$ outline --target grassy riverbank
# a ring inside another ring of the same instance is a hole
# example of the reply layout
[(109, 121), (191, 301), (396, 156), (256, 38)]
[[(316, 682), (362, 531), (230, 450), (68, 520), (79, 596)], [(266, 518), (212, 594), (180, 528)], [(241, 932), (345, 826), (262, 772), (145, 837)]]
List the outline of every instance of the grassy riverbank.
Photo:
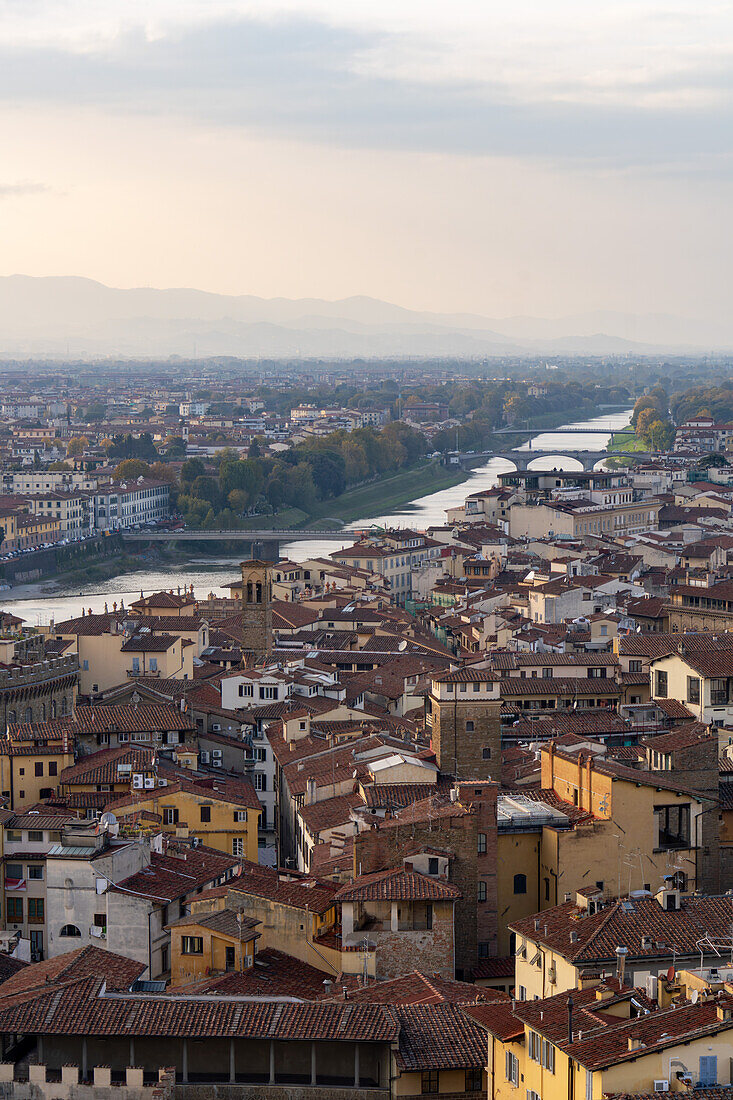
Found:
[(388, 477), (380, 478), (355, 487), (334, 498), (320, 502), (308, 511), (296, 508), (283, 509), (276, 514), (248, 517), (243, 521), (242, 529), (276, 530), (307, 528), (329, 529), (402, 508), (417, 498), (459, 484), (469, 476), (467, 471), (459, 467), (445, 467), (437, 460), (426, 459), (418, 464)]
[(646, 452), (648, 448), (647, 444), (636, 435), (633, 427), (630, 425), (615, 432), (607, 447), (609, 453), (618, 452)]
[(461, 483), (468, 476), (465, 470), (442, 466), (438, 460), (431, 460), (388, 477), (350, 490), (333, 499), (319, 503), (298, 526), (307, 527), (313, 522), (321, 521), (321, 526), (334, 526), (323, 521), (329, 520), (346, 523), (395, 510), (405, 506), (415, 499)]
[[(647, 445), (636, 436), (633, 426), (629, 424), (628, 426), (615, 432), (609, 442), (607, 449), (611, 456), (615, 452), (644, 452), (648, 450)], [(630, 457), (611, 457), (606, 465), (612, 469), (621, 469), (631, 465), (635, 460)]]

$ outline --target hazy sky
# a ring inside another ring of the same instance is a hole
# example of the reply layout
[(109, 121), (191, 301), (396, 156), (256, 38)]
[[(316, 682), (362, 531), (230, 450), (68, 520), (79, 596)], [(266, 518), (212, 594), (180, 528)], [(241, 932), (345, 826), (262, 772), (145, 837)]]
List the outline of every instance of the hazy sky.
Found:
[(717, 317), (728, 315), (732, 263), (733, 3), (704, 0), (359, 0), (0, 0), (0, 274), (79, 274), (115, 285), (191, 286), (231, 293), (335, 298), (365, 293), (419, 309), (553, 315), (600, 308)]

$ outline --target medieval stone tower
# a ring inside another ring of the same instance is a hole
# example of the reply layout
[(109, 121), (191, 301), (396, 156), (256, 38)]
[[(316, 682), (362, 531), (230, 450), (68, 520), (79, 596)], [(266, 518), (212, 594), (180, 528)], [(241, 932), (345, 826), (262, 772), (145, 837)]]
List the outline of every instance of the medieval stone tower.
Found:
[(501, 782), (501, 703), (498, 678), (495, 673), (485, 669), (466, 668), (432, 675), (430, 691), (426, 698), (426, 717), (432, 744), (440, 771), (461, 780), (492, 780)]
[(271, 565), (264, 561), (253, 559), (241, 563), (242, 582), (241, 591), (242, 610), (241, 614), (242, 646), (244, 650), (253, 654), (260, 661), (272, 650), (272, 572)]

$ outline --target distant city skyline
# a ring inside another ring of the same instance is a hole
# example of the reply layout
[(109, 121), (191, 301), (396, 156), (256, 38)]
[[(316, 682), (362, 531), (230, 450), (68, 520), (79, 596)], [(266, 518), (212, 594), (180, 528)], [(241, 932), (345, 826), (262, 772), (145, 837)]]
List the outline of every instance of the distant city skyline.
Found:
[(596, 310), (675, 314), (717, 322), (727, 318), (733, 244), (730, 148), (733, 11), (729, 6), (686, 0), (616, 0), (595, 8), (570, 0), (551, 5), (518, 0), (510, 7), (483, 2), (286, 0), (177, 0), (40, 1), (28, 6), (0, 0), (0, 138), (4, 152), (0, 181), (1, 275), (82, 275), (115, 286), (195, 287), (220, 293), (334, 299), (366, 294), (417, 310), (551, 317)]

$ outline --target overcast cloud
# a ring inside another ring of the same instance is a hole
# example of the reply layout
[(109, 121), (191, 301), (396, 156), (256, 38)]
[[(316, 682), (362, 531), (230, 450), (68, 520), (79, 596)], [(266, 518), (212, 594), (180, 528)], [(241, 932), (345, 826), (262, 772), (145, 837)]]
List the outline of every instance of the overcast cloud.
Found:
[[(268, 0), (0, 0), (0, 120), (8, 129), (6, 176), (12, 181), (43, 177), (45, 184), (0, 183), (2, 199), (33, 193), (48, 204), (48, 221), (78, 218), (73, 197), (85, 205), (101, 244), (97, 262), (91, 239), (59, 270), (64, 255), (26, 231), (27, 260), (21, 247), (23, 222), (2, 225), (11, 270), (87, 274), (119, 282), (190, 281), (216, 290), (337, 295), (335, 273), (315, 255), (304, 257), (294, 236), (287, 277), (279, 291), (269, 270), (260, 287), (252, 270), (243, 286), (237, 263), (204, 256), (192, 230), (211, 216), (200, 203), (194, 211), (180, 181), (180, 150), (207, 147), (210, 195), (236, 194), (236, 181), (254, 181), (253, 159), (295, 178), (306, 160), (323, 165), (322, 210), (314, 174), (306, 212), (295, 191), (282, 197), (281, 215), (287, 221), (308, 215), (327, 239), (333, 155), (349, 156), (347, 186), (364, 219), (362, 247), (384, 249), (384, 266), (403, 274), (380, 284), (373, 258), (358, 254), (340, 270), (344, 293), (396, 294), (404, 304), (437, 308), (538, 311), (633, 306), (640, 292), (612, 256), (601, 256), (607, 230), (595, 220), (611, 218), (633, 252), (641, 240), (658, 253), (677, 243), (679, 272), (644, 290), (639, 309), (708, 304), (717, 312), (721, 280), (727, 280), (733, 103), (733, 4), (688, 0), (615, 0), (593, 4), (585, 0), (458, 0), (451, 5), (433, 0)], [(506, 278), (460, 289), (454, 281), (407, 277), (419, 227), (406, 225), (399, 179), (390, 195), (383, 187), (397, 157), (431, 158), (411, 165), (422, 184), (423, 233), (449, 232), (450, 206), (472, 194), (474, 233), (453, 245), (469, 271), (480, 271), (479, 240), (489, 266), (501, 265)], [(165, 231), (185, 260), (179, 279), (140, 243), (136, 262), (123, 246), (117, 269), (101, 243), (122, 220), (138, 218), (144, 203), (140, 188), (178, 194), (178, 223), (165, 211)], [(542, 228), (523, 238), (522, 230), (543, 208), (547, 219), (571, 222), (587, 206), (578, 242), (568, 226), (566, 254), (558, 255), (553, 232)], [(564, 295), (556, 285), (558, 264), (573, 268), (593, 258), (579, 293), (569, 274)], [(122, 157), (114, 171), (87, 159), (95, 143), (109, 143)], [(686, 234), (697, 217), (700, 234), (712, 233), (706, 266)], [(506, 197), (499, 233), (484, 203)], [(657, 224), (648, 188), (656, 182), (666, 224)], [(252, 252), (253, 268), (267, 269), (270, 257)], [(195, 168), (204, 194), (206, 163)], [(579, 245), (596, 233), (597, 251)], [(540, 268), (549, 288), (537, 293)]]

